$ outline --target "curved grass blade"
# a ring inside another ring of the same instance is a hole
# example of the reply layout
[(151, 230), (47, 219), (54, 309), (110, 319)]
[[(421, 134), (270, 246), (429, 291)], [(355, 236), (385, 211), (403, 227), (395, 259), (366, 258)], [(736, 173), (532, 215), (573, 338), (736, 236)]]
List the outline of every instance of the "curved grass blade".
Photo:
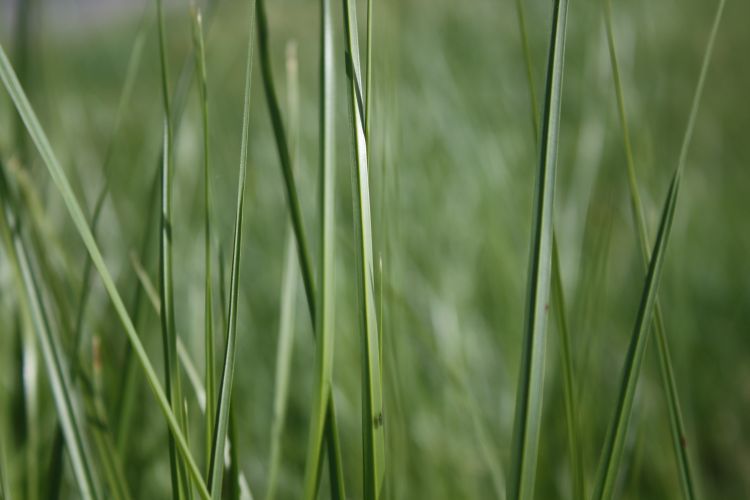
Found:
[(354, 192), (355, 234), (357, 249), (359, 291), (363, 337), (362, 342), (362, 385), (362, 423), (364, 466), (364, 499), (369, 500), (379, 500), (385, 471), (385, 441), (383, 423), (382, 388), (377, 319), (375, 303), (373, 254), (371, 229), (368, 156), (368, 146), (365, 134), (365, 119), (362, 98), (362, 82), (360, 66), (356, 14), (356, 2), (344, 0), (344, 22), (347, 41), (347, 61), (354, 146), (356, 179)]
[(555, 0), (552, 31), (548, 58), (544, 113), (542, 123), (539, 167), (536, 189), (532, 233), (526, 320), (516, 405), (513, 441), (511, 452), (511, 473), (508, 484), (508, 498), (512, 500), (533, 498), (533, 494), (542, 411), (546, 334), (553, 242), (553, 212), (554, 190), (564, 57), (567, 10), (568, 0)]
[[(311, 262), (307, 249), (306, 238), (299, 203), (284, 126), (274, 87), (269, 50), (268, 29), (264, 0), (256, 0), (259, 50), (262, 78), (268, 108), (283, 174), (287, 201), (297, 244), (298, 258), (314, 335), (316, 324), (316, 301)], [(337, 499), (345, 498), (343, 474), (333, 391), (329, 399), (325, 427), (325, 437), (329, 460), (329, 470), (332, 488), (332, 496)]]
[(224, 465), (224, 452), (228, 428), (236, 349), (237, 316), (242, 238), (242, 229), (249, 135), (249, 118), (252, 76), (252, 60), (254, 28), (253, 11), (251, 8), (251, 16), (249, 24), (249, 32), (242, 131), (238, 184), (237, 205), (235, 220), (232, 265), (230, 273), (230, 287), (227, 335), (222, 374), (219, 390), (210, 463), (208, 484), (213, 500), (221, 499), (222, 480)]
[(70, 184), (51, 147), (49, 141), (15, 75), (4, 49), (0, 45), (0, 77), (16, 108), (23, 119), (29, 133), (43, 160), (54, 182), (89, 253), (115, 309), (151, 389), (175, 439), (178, 448), (187, 463), (188, 470), (202, 498), (208, 499), (209, 495), (201, 478), (199, 470), (193, 459), (175, 416), (171, 411), (169, 403), (146, 353), (120, 295), (108, 270), (81, 208), (73, 192)]
[(335, 219), (334, 214), (335, 194), (334, 135), (334, 96), (333, 32), (330, 0), (320, 0), (321, 30), (320, 80), (321, 84), (320, 99), (320, 146), (319, 195), (321, 227), (319, 260), (320, 292), (317, 303), (316, 322), (315, 330), (317, 334), (313, 402), (310, 425), (308, 451), (306, 460), (303, 498), (311, 500), (317, 496), (322, 444), (328, 405), (331, 396), (332, 384), (335, 328), (334, 321), (334, 245)]
[(205, 437), (206, 463), (207, 469), (206, 476), (208, 480), (208, 466), (210, 460), (214, 422), (214, 416), (213, 412), (216, 407), (216, 386), (213, 320), (212, 271), (211, 213), (212, 205), (210, 183), (209, 150), (207, 86), (205, 51), (202, 18), (200, 11), (192, 8), (193, 45), (195, 56), (195, 62), (198, 74), (198, 87), (201, 110), (203, 141), (204, 194), (204, 271), (205, 275), (204, 336), (206, 407), (210, 410), (205, 412)]
[[(703, 60), (678, 160), (678, 164), (671, 182), (654, 248), (650, 258), (647, 277), (638, 317), (626, 360), (616, 412), (607, 436), (593, 499), (610, 499), (613, 494), (631, 412), (642, 357), (649, 339), (649, 326), (653, 312), (660, 362), (660, 371), (667, 394), (670, 419), (670, 425), (680, 476), (680, 482), (685, 498), (695, 498), (695, 490), (686, 450), (684, 446), (684, 431), (675, 382), (660, 312), (656, 317), (657, 300), (656, 295), (663, 251), (668, 239), (679, 189), (679, 183), (683, 172), (709, 65), (726, 0), (720, 0), (716, 11)], [(647, 242), (647, 230), (638, 194), (631, 152), (627, 152), (628, 158), (629, 180), (631, 184), (631, 204), (638, 228), (641, 245)], [(626, 139), (626, 150), (631, 150), (624, 112), (624, 104), (612, 34), (608, 1), (606, 15), (611, 60), (615, 77), (620, 117)], [(643, 256), (649, 256), (647, 248)]]
[[(2, 218), (0, 228), (18, 285), (24, 291), (19, 295), (32, 321), (42, 353), (59, 421), (63, 431), (74, 475), (82, 498), (87, 499), (100, 498), (99, 487), (85, 433), (85, 424), (80, 413), (76, 395), (69, 377), (69, 370), (58, 340), (52, 332), (42, 293), (25, 244), (21, 237), (20, 221), (13, 207), (3, 165), (0, 165), (0, 191)], [(5, 55), (0, 51), (0, 63)]]
[[(287, 231), (285, 257), (282, 279), (280, 306), (280, 318), (277, 347), (275, 381), (268, 478), (266, 500), (274, 500), (281, 460), (282, 439), (286, 413), (293, 346), (294, 322), (296, 311), (295, 299), (298, 282), (294, 235), (290, 223)], [(293, 169), (297, 168), (299, 125), (298, 65), (297, 46), (293, 40), (287, 43), (287, 100), (293, 158)]]

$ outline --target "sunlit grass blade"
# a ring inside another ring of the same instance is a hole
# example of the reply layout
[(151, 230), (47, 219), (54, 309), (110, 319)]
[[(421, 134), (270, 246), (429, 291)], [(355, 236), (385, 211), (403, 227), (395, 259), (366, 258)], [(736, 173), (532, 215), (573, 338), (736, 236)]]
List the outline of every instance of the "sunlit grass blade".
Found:
[(526, 318), (517, 394), (513, 441), (511, 452), (511, 473), (508, 484), (508, 499), (513, 500), (533, 498), (542, 409), (546, 331), (548, 316), (553, 243), (553, 208), (558, 135), (559, 128), (567, 11), (567, 0), (555, 0), (548, 57), (544, 110), (541, 125), (539, 167), (537, 178), (532, 228), (531, 253), (529, 270)]
[(247, 54), (245, 89), (238, 182), (237, 205), (235, 220), (230, 285), (228, 319), (223, 367), (219, 389), (211, 452), (208, 485), (214, 500), (220, 500), (224, 465), (224, 452), (228, 429), (236, 352), (239, 284), (242, 241), (242, 230), (249, 136), (249, 123), (252, 71), (252, 58), (254, 43), (254, 10), (251, 8)]
[(385, 471), (385, 440), (383, 422), (382, 387), (377, 320), (377, 313), (375, 305), (374, 274), (368, 158), (368, 146), (365, 135), (365, 119), (362, 98), (363, 93), (359, 54), (356, 14), (356, 2), (344, 0), (345, 28), (347, 43), (347, 54), (350, 106), (354, 147), (354, 200), (356, 253), (358, 282), (362, 327), (362, 424), (364, 464), (364, 498), (368, 500), (379, 500)]
[[(287, 202), (297, 245), (298, 258), (314, 335), (316, 324), (316, 300), (311, 261), (308, 252), (296, 185), (282, 117), (275, 90), (270, 58), (268, 26), (264, 0), (256, 0), (259, 50), (262, 78), (268, 108), (283, 175)], [(345, 498), (343, 476), (333, 392), (331, 392), (328, 403), (327, 415), (325, 423), (325, 436), (328, 453), (333, 498)]]
[(594, 499), (610, 499), (613, 495), (629, 421), (641, 362), (649, 337), (652, 311), (660, 364), (660, 372), (666, 393), (670, 420), (670, 429), (680, 477), (680, 483), (685, 499), (697, 498), (685, 442), (685, 432), (671, 360), (656, 292), (663, 251), (669, 236), (682, 174), (693, 131), (706, 77), (726, 0), (719, 1), (703, 59), (675, 172), (671, 184), (653, 251), (649, 257), (647, 229), (643, 210), (639, 195), (624, 105), (624, 100), (617, 62), (611, 23), (611, 6), (609, 0), (605, 0), (605, 22), (620, 119), (624, 134), (632, 211), (635, 220), (644, 261), (648, 262), (646, 283), (637, 322), (628, 353), (616, 413), (609, 430), (602, 456)]
[(205, 499), (209, 497), (198, 468), (193, 459), (175, 416), (171, 411), (169, 403), (137, 333), (89, 227), (80, 205), (73, 192), (67, 177), (52, 149), (50, 143), (17, 79), (3, 48), (0, 45), (0, 77), (17, 110), (22, 117), (29, 133), (62, 198), (76, 228), (99, 273), (105, 289), (109, 296), (137, 358), (141, 365), (149, 385), (174, 437), (178, 447), (188, 466), (188, 470), (199, 491), (201, 497)]
[[(78, 399), (69, 376), (69, 369), (58, 340), (52, 331), (42, 291), (37, 280), (35, 271), (21, 234), (21, 222), (12, 204), (10, 192), (5, 173), (4, 165), (0, 165), (0, 209), (2, 216), (0, 227), (5, 245), (19, 287), (23, 290), (21, 295), (24, 306), (32, 321), (45, 366), (59, 421), (61, 425), (74, 475), (82, 498), (87, 499), (95, 499), (101, 496), (96, 474), (85, 434), (85, 424), (76, 399)], [(4, 57), (4, 53), (0, 53), (0, 62)]]
[[(294, 322), (296, 311), (296, 292), (298, 284), (298, 270), (293, 229), (290, 224), (287, 230), (280, 302), (280, 316), (278, 333), (273, 403), (273, 415), (271, 427), (270, 450), (266, 496), (266, 500), (274, 500), (281, 461), (282, 441), (286, 413), (293, 348)], [(287, 45), (287, 100), (293, 158), (295, 170), (298, 162), (298, 153), (299, 109), (297, 44), (291, 40)]]
[(335, 227), (334, 206), (335, 200), (334, 127), (334, 88), (333, 35), (330, 0), (321, 0), (320, 9), (321, 22), (320, 26), (321, 48), (319, 75), (321, 84), (319, 100), (320, 107), (319, 130), (319, 183), (320, 245), (318, 274), (320, 283), (317, 305), (315, 330), (317, 335), (313, 389), (313, 400), (309, 430), (309, 441), (305, 466), (304, 499), (313, 500), (317, 495), (323, 435), (332, 385), (335, 328), (334, 281), (334, 242)]
[(212, 203), (211, 196), (209, 158), (208, 107), (206, 66), (202, 19), (201, 12), (192, 8), (193, 46), (198, 77), (198, 87), (201, 111), (203, 140), (204, 194), (204, 267), (205, 278), (204, 291), (205, 296), (204, 315), (204, 338), (206, 407), (210, 410), (205, 412), (205, 438), (207, 477), (211, 451), (212, 437), (214, 425), (214, 416), (213, 412), (216, 407), (215, 356), (214, 350), (215, 342), (213, 328), (212, 267), (211, 208)]

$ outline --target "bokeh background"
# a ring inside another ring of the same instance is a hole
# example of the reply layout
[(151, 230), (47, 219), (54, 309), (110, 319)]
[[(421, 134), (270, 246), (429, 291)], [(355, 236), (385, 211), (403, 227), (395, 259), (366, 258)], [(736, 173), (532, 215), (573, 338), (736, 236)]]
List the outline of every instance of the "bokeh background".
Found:
[[(377, 279), (382, 306), (387, 447), (386, 496), (401, 499), (496, 498), (508, 466), (522, 331), (536, 157), (528, 86), (515, 1), (375, 0), (374, 103), (371, 176), (376, 257), (383, 267)], [(659, 293), (688, 435), (686, 441), (703, 498), (741, 499), (750, 497), (750, 147), (748, 137), (750, 73), (750, 3), (728, 0), (693, 136)], [(101, 166), (111, 146), (110, 197), (105, 206), (98, 239), (121, 290), (128, 295), (137, 284), (129, 255), (138, 249), (150, 215), (148, 192), (160, 149), (162, 110), (154, 2), (119, 0), (2, 0), (0, 42), (12, 59), (56, 153), (89, 213), (106, 176)], [(628, 198), (625, 160), (600, 1), (574, 0), (570, 3), (555, 212), (573, 353), (584, 464), (590, 491), (615, 398), (643, 283), (642, 265)], [(613, 0), (613, 19), (639, 184), (653, 238), (670, 177), (675, 168), (717, 0)], [(277, 156), (256, 63), (252, 87), (251, 128), (237, 366), (234, 391), (240, 463), (256, 498), (263, 498), (266, 487), (282, 269), (288, 218)], [(342, 5), (334, 1), (337, 61), (337, 303), (334, 377), (349, 495), (359, 499), (361, 489), (360, 346), (355, 287), (351, 188), (352, 156), (345, 82)], [(236, 190), (245, 61), (251, 8), (248, 0), (220, 0), (206, 27), (215, 228), (228, 260)], [(177, 328), (197, 360), (203, 360), (203, 264), (201, 134), (197, 92), (191, 87), (177, 143), (174, 232)], [(297, 47), (299, 72), (298, 183), (312, 250), (317, 250), (318, 3), (310, 0), (268, 1), (274, 71), (281, 97), (287, 92), (286, 56), (289, 43)], [(618, 490), (623, 500), (681, 497), (655, 349), (649, 348), (643, 367)], [(7, 94), (0, 92), (0, 154), (9, 163), (25, 166), (45, 228), (47, 255), (72, 312), (75, 308), (86, 253), (43, 164), (21, 129)], [(298, 294), (291, 387), (278, 496), (301, 497), (311, 397), (314, 347), (301, 286)], [(22, 419), (17, 302), (5, 253), (0, 252), (0, 383), (10, 481), (23, 482), (26, 429)], [(571, 498), (558, 331), (549, 323), (544, 406), (536, 495), (538, 499)], [(126, 473), (136, 498), (168, 498), (169, 480), (166, 427), (142, 378), (127, 447)], [(95, 279), (86, 329), (102, 338), (104, 391), (111, 412), (116, 404), (126, 339), (105, 293)], [(541, 101), (552, 8), (550, 0), (524, 1), (537, 98)], [(168, 1), (167, 33), (174, 84), (191, 45), (188, 1)], [(55, 410), (39, 365), (39, 458), (45, 465), (50, 452)], [(116, 127), (117, 106), (132, 48), (139, 31), (144, 33), (145, 45), (131, 99)], [(161, 375), (162, 357), (158, 317), (150, 310), (138, 329)], [(156, 241), (143, 264), (156, 281)], [(19, 36), (19, 12), (30, 8), (26, 35)], [(66, 489), (75, 497), (73, 478), (66, 477)], [(198, 418), (191, 434), (202, 436)]]

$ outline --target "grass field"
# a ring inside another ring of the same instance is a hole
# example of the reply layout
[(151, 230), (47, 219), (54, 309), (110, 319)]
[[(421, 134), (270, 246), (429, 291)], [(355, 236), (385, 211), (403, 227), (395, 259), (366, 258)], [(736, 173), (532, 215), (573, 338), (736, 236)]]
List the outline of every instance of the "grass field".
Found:
[(227, 0), (146, 2), (95, 9), (85, 3), (23, 0), (0, 8), (0, 236), (0, 499), (137, 498), (588, 499), (741, 499), (750, 497), (750, 208), (750, 142), (746, 137), (750, 80), (750, 5), (737, 0), (569, 1)]

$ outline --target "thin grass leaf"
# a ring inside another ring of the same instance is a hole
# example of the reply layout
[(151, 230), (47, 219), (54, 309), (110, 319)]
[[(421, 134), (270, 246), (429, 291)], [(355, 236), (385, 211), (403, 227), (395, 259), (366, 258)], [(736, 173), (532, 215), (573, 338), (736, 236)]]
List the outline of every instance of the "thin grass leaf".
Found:
[(350, 92), (350, 107), (355, 158), (354, 166), (356, 177), (354, 193), (355, 237), (357, 243), (358, 281), (362, 326), (362, 413), (362, 424), (364, 467), (364, 499), (377, 500), (380, 496), (385, 470), (385, 440), (383, 424), (382, 385), (374, 285), (374, 271), (371, 228), (368, 156), (368, 146), (365, 135), (365, 119), (362, 100), (362, 82), (360, 66), (356, 14), (356, 2), (344, 0), (344, 21), (347, 43), (347, 64)]
[[(164, 112), (161, 181), (161, 206), (159, 252), (159, 290), (162, 307), (160, 319), (163, 342), (165, 373), (165, 386), (169, 402), (183, 433), (187, 430), (182, 404), (181, 378), (177, 363), (176, 342), (177, 335), (174, 308), (173, 276), (172, 223), (172, 185), (174, 168), (173, 133), (173, 124), (170, 106), (170, 83), (166, 47), (166, 36), (162, 0), (157, 0), (157, 20), (163, 106)], [(173, 499), (187, 498), (188, 482), (184, 465), (177, 455), (174, 439), (170, 434), (169, 441), (170, 471), (172, 482)]]
[(308, 450), (305, 469), (304, 490), (304, 499), (313, 500), (317, 495), (323, 436), (328, 404), (331, 397), (335, 332), (334, 327), (335, 312), (334, 295), (335, 172), (334, 157), (334, 96), (333, 32), (330, 0), (321, 0), (321, 34), (320, 76), (321, 88), (319, 100), (320, 104), (320, 142), (319, 199), (321, 227), (319, 260), (320, 294), (317, 302), (316, 323), (315, 330), (317, 334), (315, 361), (315, 378), (313, 384), (313, 403), (311, 413)]
[[(264, 0), (256, 0), (259, 50), (262, 78), (268, 108), (283, 174), (287, 200), (297, 245), (298, 257), (314, 335), (317, 324), (316, 317), (316, 301), (311, 262), (307, 249), (306, 238), (302, 221), (297, 191), (282, 117), (275, 91), (269, 51), (268, 26)], [(325, 436), (329, 462), (329, 472), (332, 488), (332, 496), (336, 499), (345, 499), (343, 473), (333, 392), (329, 398), (325, 426)]]
[(136, 330), (105, 263), (69, 182), (24, 92), (20, 85), (2, 46), (0, 46), (0, 77), (16, 108), (23, 118), (28, 131), (48, 170), (92, 259), (121, 322), (135, 354), (140, 363), (150, 387), (175, 439), (178, 448), (187, 463), (188, 470), (196, 485), (202, 498), (208, 499), (209, 495), (201, 478), (200, 472), (191, 455), (176, 418), (172, 411), (144, 348), (140, 341)]
[(251, 9), (247, 55), (245, 89), (239, 169), (237, 203), (235, 219), (232, 264), (230, 274), (230, 286), (228, 320), (223, 368), (219, 391), (212, 445), (208, 484), (213, 500), (221, 499), (221, 493), (224, 464), (224, 452), (227, 436), (236, 350), (236, 338), (242, 236), (242, 227), (246, 178), (249, 135), (249, 120), (252, 72), (252, 61), (254, 29), (253, 9)]
[(210, 183), (209, 150), (207, 85), (206, 66), (202, 19), (200, 11), (192, 7), (193, 47), (198, 75), (198, 87), (201, 110), (203, 141), (204, 194), (204, 267), (205, 279), (204, 292), (205, 296), (204, 315), (204, 343), (205, 367), (206, 407), (211, 410), (205, 412), (205, 424), (206, 478), (208, 478), (214, 420), (213, 410), (216, 406), (215, 344), (213, 329), (212, 268), (211, 210), (212, 206)]
[[(651, 320), (655, 321), (662, 338), (657, 338), (662, 376), (667, 394), (670, 417), (670, 424), (679, 470), (681, 487), (686, 498), (695, 498), (695, 490), (684, 444), (684, 428), (678, 402), (675, 382), (670, 360), (661, 318), (652, 317), (657, 304), (657, 291), (664, 251), (669, 237), (682, 175), (685, 167), (687, 153), (691, 140), (715, 41), (725, 5), (725, 0), (719, 0), (701, 67), (677, 164), (669, 189), (656, 239), (650, 259), (640, 307), (625, 363), (616, 410), (606, 438), (593, 498), (600, 500), (612, 498), (623, 451), (642, 359), (649, 339)], [(643, 214), (638, 198), (637, 185), (633, 183), (631, 194), (634, 215)], [(618, 106), (624, 130), (626, 126), (621, 86), (617, 83)], [(616, 65), (611, 26), (608, 26), (608, 35), (614, 72)], [(647, 241), (645, 220), (637, 222), (642, 243)], [(629, 178), (635, 183), (635, 172), (632, 166), (632, 154), (629, 154)], [(619, 83), (619, 70), (615, 78)], [(604, 17), (609, 18), (609, 10)]]
[(542, 120), (540, 154), (533, 219), (526, 317), (526, 321), (517, 394), (513, 441), (511, 452), (511, 474), (508, 484), (508, 498), (512, 500), (533, 498), (542, 410), (545, 354), (553, 244), (553, 205), (564, 57), (567, 10), (567, 0), (555, 0), (548, 58), (544, 112)]
[[(76, 395), (69, 377), (69, 370), (58, 340), (51, 330), (43, 296), (25, 244), (21, 238), (21, 223), (13, 206), (3, 164), (0, 166), (0, 191), (2, 218), (0, 227), (13, 270), (19, 286), (23, 290), (21, 297), (24, 307), (32, 320), (45, 365), (59, 421), (63, 431), (73, 472), (82, 498), (87, 499), (100, 498), (99, 487), (85, 433), (85, 423), (80, 413)], [(0, 51), (0, 63), (5, 55)]]
[[(294, 323), (296, 312), (296, 292), (298, 284), (298, 270), (293, 228), (288, 224), (280, 303), (280, 317), (278, 334), (272, 423), (271, 428), (269, 467), (266, 500), (274, 500), (281, 460), (282, 442), (286, 413), (293, 347)], [(298, 158), (299, 112), (297, 44), (290, 41), (287, 45), (287, 99), (293, 157), (293, 170), (297, 168)]]
[[(557, 328), (560, 335), (560, 350), (563, 374), (564, 401), (566, 416), (566, 423), (572, 482), (572, 492), (573, 498), (585, 498), (585, 484), (583, 472), (582, 458), (579, 445), (580, 440), (577, 422), (578, 413), (574, 387), (573, 367), (566, 311), (556, 233), (556, 229), (553, 226), (552, 265), (551, 277), (552, 281), (551, 295), (557, 322)], [(538, 112), (530, 51), (527, 36), (523, 6), (523, 0), (517, 0), (516, 5), (527, 76), (533, 127), (534, 143), (538, 143)]]

